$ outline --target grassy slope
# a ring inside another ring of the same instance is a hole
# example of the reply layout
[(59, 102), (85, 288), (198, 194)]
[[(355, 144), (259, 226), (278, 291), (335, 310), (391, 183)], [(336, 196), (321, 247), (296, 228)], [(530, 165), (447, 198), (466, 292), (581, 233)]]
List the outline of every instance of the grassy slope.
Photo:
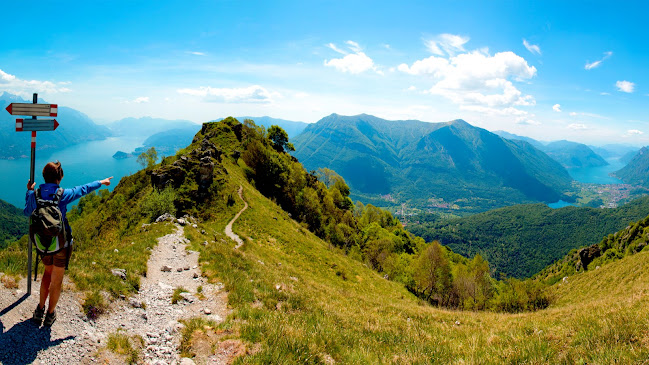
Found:
[[(644, 254), (603, 267), (598, 271), (577, 275), (567, 284), (555, 288), (557, 304), (544, 311), (514, 315), (508, 314), (461, 312), (441, 310), (423, 304), (399, 285), (384, 279), (358, 262), (330, 250), (329, 246), (302, 228), (250, 186), (234, 166), (227, 166), (231, 178), (244, 186), (244, 196), (251, 206), (234, 226), (235, 232), (247, 239), (240, 252), (232, 250), (233, 244), (213, 244), (203, 247), (196, 231), (187, 231), (196, 249), (201, 250), (201, 265), (211, 279), (225, 283), (233, 313), (222, 327), (239, 334), (249, 345), (261, 344), (257, 352), (238, 361), (243, 363), (284, 362), (325, 362), (330, 358), (343, 363), (484, 363), (611, 362), (617, 359), (623, 362), (649, 359), (649, 319), (642, 309), (648, 304), (649, 261)], [(217, 223), (206, 223), (210, 231), (222, 232), (227, 218)], [(615, 285), (616, 291), (606, 290)]]

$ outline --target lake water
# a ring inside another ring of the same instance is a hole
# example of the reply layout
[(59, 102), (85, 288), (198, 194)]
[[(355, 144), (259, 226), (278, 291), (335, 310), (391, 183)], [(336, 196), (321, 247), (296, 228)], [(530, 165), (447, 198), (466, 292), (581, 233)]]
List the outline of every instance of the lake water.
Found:
[(618, 159), (608, 159), (607, 161), (609, 165), (598, 167), (567, 169), (572, 178), (580, 182), (586, 183), (607, 184), (619, 184), (623, 182), (616, 178), (607, 175), (622, 168), (626, 165)]
[[(622, 168), (626, 165), (617, 158), (615, 158), (605, 160), (610, 164), (605, 166), (584, 168), (579, 168), (567, 169), (572, 178), (583, 183), (606, 184), (620, 184), (624, 182), (616, 178), (609, 176), (609, 174)], [(554, 203), (548, 204), (549, 207), (554, 209), (561, 208), (566, 206), (575, 205), (561, 200)]]
[[(113, 154), (119, 150), (131, 153), (136, 148), (142, 146), (143, 139), (139, 138), (135, 139), (119, 137), (113, 137), (105, 140), (82, 143), (54, 152), (36, 152), (35, 177), (37, 186), (44, 182), (42, 176), (42, 169), (47, 162), (58, 160), (61, 162), (64, 172), (64, 176), (61, 186), (69, 188), (108, 177), (114, 176), (111, 185), (103, 188), (113, 189), (122, 177), (130, 175), (141, 169), (135, 158), (130, 158), (119, 160), (112, 158)], [(24, 205), (26, 186), (29, 177), (30, 159), (26, 158), (13, 160), (0, 160), (0, 198), (22, 209)]]

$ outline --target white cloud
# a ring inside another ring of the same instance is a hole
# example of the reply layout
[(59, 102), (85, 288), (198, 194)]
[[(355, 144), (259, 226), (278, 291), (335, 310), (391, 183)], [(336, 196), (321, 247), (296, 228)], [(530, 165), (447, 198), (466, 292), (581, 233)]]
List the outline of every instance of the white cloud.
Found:
[(633, 129), (632, 130), (628, 130), (627, 133), (629, 136), (634, 135), (642, 135), (643, 133), (642, 131)]
[(536, 75), (536, 68), (530, 65), (521, 57), (511, 52), (499, 52), (492, 56), (485, 50), (476, 50), (447, 58), (434, 56), (421, 60), (416, 61), (410, 66), (402, 64), (397, 67), (399, 71), (413, 75), (423, 75), (431, 77), (434, 81), (434, 85), (428, 92), (432, 94), (444, 96), (457, 104), (466, 104), (481, 105), (493, 108), (500, 108), (518, 105), (534, 105), (536, 100), (531, 96), (522, 94), (509, 79), (520, 81), (530, 79)]
[(458, 35), (446, 34), (442, 34), (433, 39), (423, 41), (430, 52), (436, 55), (443, 56), (445, 53), (451, 56), (459, 52), (465, 52), (464, 45), (469, 41), (470, 37), (463, 37)]
[(571, 112), (568, 114), (572, 117), (574, 117), (578, 115), (579, 114), (575, 112)]
[(132, 102), (137, 104), (142, 103), (148, 103), (150, 101), (149, 98), (150, 97), (138, 97)]
[(570, 124), (566, 127), (569, 129), (576, 130), (585, 130), (589, 128), (584, 124), (578, 123), (572, 123), (574, 124)]
[(19, 78), (14, 75), (9, 74), (0, 69), (0, 91), (5, 91), (25, 97), (31, 96), (34, 93), (63, 93), (71, 91), (67, 86), (71, 83), (69, 81), (55, 83), (50, 81), (28, 80), (24, 80)]
[(414, 86), (412, 85), (408, 87), (407, 90), (408, 91), (415, 91), (418, 89)]
[(521, 125), (531, 125), (536, 126), (541, 125), (541, 123), (537, 121), (529, 119), (521, 119), (523, 120), (518, 120), (517, 119), (516, 124)]
[(635, 86), (634, 82), (630, 82), (625, 80), (623, 81), (618, 81), (616, 82), (616, 86), (620, 92), (633, 93)]
[(601, 92), (600, 95), (605, 96), (612, 95), (610, 93), (606, 92)]
[(201, 56), (205, 56), (206, 54), (204, 52), (190, 51), (187, 53), (194, 55)]
[(324, 61), (324, 65), (328, 67), (332, 67), (339, 71), (354, 74), (359, 74), (371, 70), (383, 76), (383, 72), (379, 70), (374, 64), (373, 60), (362, 51), (358, 43), (350, 40), (346, 42), (349, 48), (353, 53), (348, 53), (338, 48), (331, 42), (328, 47), (337, 52), (346, 56), (341, 58), (333, 59)]
[(527, 50), (534, 54), (536, 54), (541, 55), (541, 51), (539, 46), (537, 45), (530, 44), (527, 40), (523, 39), (523, 43)]
[(328, 47), (336, 52), (342, 54), (342, 55), (346, 55), (349, 53), (337, 48), (336, 44), (330, 43), (326, 45)]
[(552, 107), (555, 112), (561, 112), (561, 108), (560, 104), (556, 104)]
[(241, 88), (223, 88), (201, 87), (197, 89), (186, 88), (177, 90), (178, 93), (194, 96), (198, 96), (203, 97), (205, 101), (212, 102), (235, 103), (269, 103), (273, 101), (273, 97), (281, 97), (280, 93), (270, 92), (264, 88), (258, 85), (252, 85), (252, 86)]
[(360, 52), (361, 52), (361, 48), (359, 44), (356, 42), (350, 40), (349, 39), (346, 43), (352, 51), (357, 53)]
[(613, 52), (610, 51), (606, 52), (605, 51), (603, 58), (588, 64), (588, 61), (584, 67), (586, 70), (590, 70), (596, 68), (600, 66), (602, 62), (612, 56)]

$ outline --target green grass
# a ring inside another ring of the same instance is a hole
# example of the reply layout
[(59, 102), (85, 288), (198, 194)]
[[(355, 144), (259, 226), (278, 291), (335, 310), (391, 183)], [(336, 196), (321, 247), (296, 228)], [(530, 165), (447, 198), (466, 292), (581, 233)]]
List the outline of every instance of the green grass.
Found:
[(182, 287), (177, 287), (173, 292), (171, 300), (171, 303), (174, 304), (178, 303), (178, 301), (182, 300), (182, 296), (179, 294), (189, 292), (188, 290)]
[(109, 350), (117, 354), (124, 356), (127, 364), (135, 364), (140, 363), (140, 350), (144, 345), (144, 340), (139, 336), (130, 336), (124, 333), (120, 330), (117, 330), (117, 332), (109, 334), (106, 347)]
[[(649, 359), (649, 319), (643, 310), (649, 303), (649, 254), (644, 253), (604, 267), (599, 270), (575, 276), (568, 286), (556, 286), (553, 293), (556, 303), (548, 309), (534, 313), (512, 314), (442, 310), (423, 303), (401, 286), (385, 279), (363, 265), (333, 249), (292, 220), (274, 204), (248, 185), (237, 169), (229, 167), (229, 175), (244, 186), (244, 195), (250, 205), (232, 229), (246, 241), (240, 250), (232, 250), (233, 242), (200, 245), (197, 232), (187, 232), (193, 249), (201, 251), (200, 262), (203, 271), (212, 282), (220, 281), (225, 284), (232, 313), (223, 324), (235, 332), (251, 347), (260, 345), (259, 351), (237, 360), (238, 363), (321, 363), (330, 358), (341, 363), (596, 363), (645, 361)], [(205, 222), (204, 226), (211, 231), (222, 231), (228, 219), (217, 222)]]

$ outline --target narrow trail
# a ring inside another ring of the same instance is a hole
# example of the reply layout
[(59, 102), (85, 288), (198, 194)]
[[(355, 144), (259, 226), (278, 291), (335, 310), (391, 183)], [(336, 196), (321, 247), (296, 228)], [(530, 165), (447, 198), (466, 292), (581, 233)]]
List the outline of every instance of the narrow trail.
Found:
[(242, 195), (243, 191), (243, 187), (240, 185), (238, 192), (239, 198), (244, 202), (244, 206), (234, 217), (227, 225), (225, 229), (225, 233), (228, 237), (237, 242), (235, 249), (239, 249), (243, 244), (243, 240), (236, 234), (232, 230), (232, 226), (234, 223), (240, 216), (248, 207), (248, 203), (244, 200)]
[[(139, 292), (132, 297), (114, 301), (110, 312), (93, 321), (87, 319), (81, 309), (82, 298), (80, 293), (71, 290), (71, 285), (66, 281), (57, 309), (57, 320), (51, 328), (36, 327), (30, 319), (39, 297), (40, 280), (33, 285), (32, 296), (25, 297), (26, 279), (21, 280), (18, 289), (6, 289), (0, 285), (0, 364), (8, 365), (19, 364), (65, 364), (120, 363), (119, 359), (104, 351), (99, 352), (106, 344), (108, 335), (117, 331), (132, 335), (141, 336), (144, 341), (141, 359), (145, 364), (179, 364), (181, 359), (179, 353), (180, 333), (183, 326), (178, 320), (200, 316), (219, 323), (228, 315), (227, 294), (220, 283), (213, 285), (200, 275), (198, 267), (198, 252), (185, 250), (187, 241), (182, 225), (176, 224), (176, 231), (158, 239), (158, 245), (154, 248), (148, 261), (147, 276), (142, 278)], [(203, 359), (211, 364), (224, 364), (231, 360), (227, 352), (218, 351)], [(180, 286), (188, 291), (177, 304), (171, 304), (172, 291)], [(201, 286), (201, 294), (196, 293)]]

